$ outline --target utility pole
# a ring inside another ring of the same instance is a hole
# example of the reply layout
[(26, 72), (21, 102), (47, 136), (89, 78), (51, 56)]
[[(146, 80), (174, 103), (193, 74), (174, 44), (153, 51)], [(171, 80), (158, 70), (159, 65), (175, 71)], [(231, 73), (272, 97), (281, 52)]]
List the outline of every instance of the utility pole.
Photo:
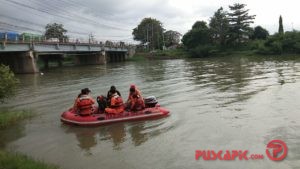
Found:
[(149, 34), (148, 30), (149, 28), (149, 24), (147, 24), (147, 49), (149, 52)]
[(152, 41), (151, 39), (152, 50), (154, 50), (154, 42), (153, 29), (153, 21), (152, 23)]
[(93, 43), (94, 39), (94, 37), (92, 33), (90, 33), (89, 38), (89, 43)]
[(163, 43), (163, 50), (165, 50), (165, 44), (164, 37), (164, 33), (162, 29), (162, 31)]

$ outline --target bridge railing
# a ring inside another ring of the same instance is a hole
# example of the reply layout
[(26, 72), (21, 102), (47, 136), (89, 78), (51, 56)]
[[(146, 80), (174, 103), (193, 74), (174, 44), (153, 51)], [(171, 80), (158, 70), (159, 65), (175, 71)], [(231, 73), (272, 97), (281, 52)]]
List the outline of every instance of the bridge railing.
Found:
[(104, 47), (117, 48), (128, 48), (134, 46), (134, 45), (120, 41), (121, 42), (114, 42), (107, 40), (105, 42), (92, 39), (88, 39), (88, 40), (81, 38), (70, 38), (72, 37), (63, 38), (57, 39), (59, 38), (48, 38), (48, 39), (44, 36), (33, 35), (31, 36), (26, 35), (22, 34), (21, 35), (17, 34), (13, 34), (3, 33), (0, 32), (0, 43), (4, 43), (2, 44), (9, 43), (35, 43), (54, 44), (60, 44), (85, 45), (92, 45)]

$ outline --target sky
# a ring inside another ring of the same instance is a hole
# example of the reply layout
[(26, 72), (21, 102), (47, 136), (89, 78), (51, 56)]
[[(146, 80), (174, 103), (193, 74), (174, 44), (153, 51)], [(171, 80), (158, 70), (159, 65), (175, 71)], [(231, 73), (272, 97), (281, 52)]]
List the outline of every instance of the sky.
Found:
[(202, 20), (208, 22), (218, 8), (222, 7), (229, 12), (228, 6), (237, 3), (245, 3), (250, 15), (256, 15), (254, 22), (251, 26), (254, 27), (259, 25), (265, 28), (272, 34), (278, 30), (278, 24), (279, 16), (282, 15), (284, 27), (285, 31), (296, 30), (300, 30), (300, 20), (298, 17), (300, 3), (295, 0), (276, 1), (272, 0), (177, 0), (85, 0), (0, 0), (0, 31), (15, 31), (20, 33), (27, 32), (40, 34), (44, 33), (46, 24), (55, 22), (63, 24), (64, 28), (68, 30), (68, 36), (75, 39), (88, 39), (90, 35), (99, 41), (111, 40), (112, 41), (124, 41), (130, 43), (134, 43), (132, 35), (132, 31), (141, 21), (144, 17), (151, 17), (157, 19), (163, 23), (163, 27), (167, 30), (173, 30), (184, 34), (189, 30), (196, 21)]

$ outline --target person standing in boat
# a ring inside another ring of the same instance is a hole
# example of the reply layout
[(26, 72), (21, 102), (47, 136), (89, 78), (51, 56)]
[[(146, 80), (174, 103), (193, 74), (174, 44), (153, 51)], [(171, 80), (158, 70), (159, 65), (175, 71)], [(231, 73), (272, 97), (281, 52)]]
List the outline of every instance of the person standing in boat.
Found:
[(108, 105), (110, 105), (111, 99), (111, 97), (115, 94), (119, 95), (121, 98), (121, 95), (119, 91), (117, 90), (115, 86), (111, 86), (110, 89), (107, 94), (107, 101)]
[(123, 112), (124, 110), (124, 105), (122, 97), (117, 94), (118, 93), (114, 93), (111, 97), (110, 102), (110, 106), (107, 108), (105, 108), (105, 112), (109, 114), (118, 114)]
[(143, 98), (140, 91), (136, 86), (132, 84), (130, 87), (129, 91), (129, 95), (126, 103), (126, 108), (132, 110), (140, 110), (145, 108), (145, 106)]
[(89, 115), (93, 113), (94, 111), (93, 104), (95, 103), (94, 99), (90, 96), (91, 90), (90, 92), (89, 88), (85, 88), (81, 90), (81, 93), (80, 93), (75, 101), (74, 106), (75, 111), (79, 113), (77, 114), (84, 115)]

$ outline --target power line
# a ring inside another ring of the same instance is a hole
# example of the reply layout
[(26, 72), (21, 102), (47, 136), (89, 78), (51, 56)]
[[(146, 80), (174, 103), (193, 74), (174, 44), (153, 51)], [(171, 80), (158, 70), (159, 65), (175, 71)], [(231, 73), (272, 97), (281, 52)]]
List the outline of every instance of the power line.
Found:
[[(40, 17), (46, 17), (32, 12), (33, 11), (37, 11), (44, 14), (54, 16), (59, 18), (60, 19), (65, 19), (69, 21), (75, 21), (73, 22), (80, 21), (87, 21), (91, 22), (95, 25), (99, 24), (100, 23), (95, 24), (94, 20), (84, 17), (77, 17), (77, 19), (72, 19), (74, 18), (74, 14), (66, 11), (60, 12), (62, 11), (56, 10), (60, 8), (56, 5), (51, 4), (47, 6), (46, 4), (38, 4), (43, 8), (39, 8), (30, 6), (23, 3), (12, 0), (4, 0), (7, 2), (18, 7), (29, 9), (31, 13)], [(35, 29), (24, 26), (20, 26), (2, 22), (2, 25), (5, 24), (6, 28), (13, 31), (14, 29), (23, 30), (21, 29), (42, 33), (41, 29)], [(41, 28), (45, 26), (39, 23), (30, 22), (23, 19), (15, 18), (10, 16), (0, 15), (3, 17), (20, 22), (24, 23), (31, 26), (34, 25)], [(87, 33), (74, 31), (68, 31), (68, 33), (81, 35), (85, 36), (89, 35)], [(112, 37), (110, 38), (116, 37), (120, 37), (118, 38), (125, 37), (130, 37), (128, 36), (104, 36), (107, 37)], [(110, 28), (114, 26), (104, 25), (109, 27)], [(54, 15), (53, 12), (57, 12)], [(66, 16), (62, 16), (63, 13)], [(130, 39), (132, 38), (128, 38), (126, 39)], [(3, 28), (0, 28), (1, 29), (3, 30)], [(79, 28), (82, 29), (82, 27)], [(119, 28), (116, 29), (119, 30)], [(44, 6), (46, 5), (47, 7)], [(91, 31), (86, 31), (89, 32)]]
[[(23, 3), (17, 2), (13, 0), (4, 0), (6, 1), (20, 6), (34, 10), (54, 16), (67, 19), (67, 20), (71, 20), (75, 21), (74, 16), (73, 16), (69, 14), (64, 15), (54, 14), (50, 12), (48, 11), (50, 10), (46, 10), (35, 8), (31, 6), (27, 5)], [(105, 24), (100, 23), (96, 21), (92, 20), (88, 18), (83, 18), (79, 16), (81, 18), (80, 22), (85, 22), (89, 21), (92, 24), (96, 25), (100, 25), (107, 28), (123, 31), (128, 31), (128, 29), (119, 28), (119, 27), (112, 26)], [(78, 18), (77, 21), (79, 21)], [(77, 15), (76, 17), (78, 17)], [(69, 17), (66, 17), (67, 16)]]

